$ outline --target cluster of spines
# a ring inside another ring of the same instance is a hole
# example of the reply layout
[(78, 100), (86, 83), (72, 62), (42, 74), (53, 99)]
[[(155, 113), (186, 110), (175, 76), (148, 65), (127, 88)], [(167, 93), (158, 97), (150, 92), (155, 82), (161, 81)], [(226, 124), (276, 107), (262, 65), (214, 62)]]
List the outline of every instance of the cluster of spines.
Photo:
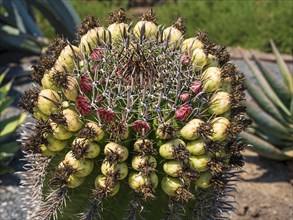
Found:
[(158, 178), (156, 172), (156, 147), (160, 147), (160, 156), (166, 159), (163, 170), (167, 176), (162, 179), (161, 186), (170, 198), (169, 206), (174, 207), (174, 202), (180, 200), (187, 201), (196, 199), (189, 187), (195, 182), (196, 191), (211, 188), (222, 191), (226, 183), (222, 177), (233, 166), (241, 166), (243, 162), (240, 153), (243, 147), (235, 139), (238, 133), (249, 125), (250, 121), (242, 113), (246, 110), (241, 103), (244, 98), (244, 75), (236, 70), (235, 66), (228, 62), (229, 56), (225, 48), (214, 44), (208, 39), (206, 33), (201, 32), (194, 38), (183, 40), (182, 17), (171, 27), (161, 30), (155, 25), (152, 11), (147, 14), (132, 30), (125, 22), (125, 11), (119, 10), (110, 16), (113, 23), (107, 29), (100, 26), (97, 20), (89, 16), (78, 29), (79, 47), (72, 45), (59, 37), (41, 57), (40, 61), (34, 68), (33, 78), (42, 86), (43, 90), (34, 89), (27, 93), (21, 101), (20, 106), (32, 113), (39, 120), (33, 134), (24, 141), (23, 150), (27, 152), (40, 153), (49, 157), (61, 151), (70, 143), (71, 149), (56, 170), (55, 175), (49, 183), (58, 188), (54, 195), (63, 195), (58, 204), (53, 194), (44, 202), (43, 210), (50, 205), (54, 197), (55, 210), (46, 210), (53, 214), (66, 196), (66, 188), (75, 188), (82, 184), (85, 176), (90, 174), (94, 166), (93, 161), (100, 153), (100, 146), (104, 147), (104, 156), (101, 166), (101, 174), (96, 179), (93, 194), (93, 207), (82, 218), (93, 218), (105, 198), (115, 195), (119, 190), (119, 181), (128, 176), (128, 149), (134, 148), (135, 154), (132, 161), (132, 168), (135, 172), (131, 173), (128, 179), (130, 187), (136, 192), (131, 213), (137, 213), (141, 203), (139, 198), (154, 199)]

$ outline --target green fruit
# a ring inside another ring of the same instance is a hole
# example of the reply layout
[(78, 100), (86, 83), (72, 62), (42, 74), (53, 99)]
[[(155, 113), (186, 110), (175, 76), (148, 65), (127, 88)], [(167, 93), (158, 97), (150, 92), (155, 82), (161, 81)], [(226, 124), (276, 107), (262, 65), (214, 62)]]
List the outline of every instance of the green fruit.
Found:
[(63, 161), (64, 163), (69, 165), (74, 169), (75, 169), (74, 175), (77, 177), (84, 177), (89, 175), (92, 171), (94, 167), (94, 164), (92, 160), (87, 159), (83, 159), (77, 160), (73, 155), (71, 151), (69, 151), (66, 155), (64, 161)]
[(222, 84), (222, 81), (221, 72), (220, 68), (216, 67), (208, 67), (203, 73), (201, 77), (201, 81), (203, 82), (203, 91), (208, 92), (213, 92), (220, 88)]
[(132, 160), (132, 163), (131, 164), (133, 169), (137, 171), (140, 171), (143, 167), (147, 166), (155, 169), (157, 165), (157, 162), (155, 158), (151, 156), (134, 156)]
[(73, 45), (68, 45), (64, 47), (64, 48), (61, 52), (54, 66), (54, 69), (59, 72), (62, 73), (72, 73), (75, 67), (75, 58), (80, 52), (79, 48)]
[(99, 125), (93, 122), (89, 122), (84, 126), (87, 127), (93, 130), (96, 135), (95, 136), (93, 139), (95, 141), (99, 141), (103, 139), (105, 134), (103, 130), (98, 126)]
[(180, 131), (181, 136), (185, 139), (188, 140), (194, 140), (199, 138), (200, 136), (199, 132), (200, 126), (205, 122), (200, 119), (193, 119), (187, 123)]
[(76, 145), (81, 145), (84, 149), (85, 147), (86, 151), (85, 158), (89, 158), (90, 159), (94, 158), (98, 156), (100, 152), (100, 146), (97, 144), (85, 138), (77, 138), (72, 142), (73, 146)]
[(101, 171), (105, 176), (110, 175), (114, 173), (117, 175), (117, 179), (120, 180), (125, 179), (127, 177), (128, 171), (128, 167), (126, 163), (125, 162), (115, 163), (117, 164), (112, 163), (112, 164), (106, 161), (102, 163), (101, 167)]
[(158, 183), (158, 179), (157, 175), (153, 173), (147, 176), (144, 176), (139, 173), (131, 173), (129, 176), (128, 181), (129, 185), (132, 189), (136, 190), (143, 186), (149, 186), (154, 189), (157, 187)]
[(85, 179), (84, 177), (77, 177), (76, 175), (72, 174), (68, 177), (66, 186), (69, 188), (74, 188), (78, 187), (83, 184), (83, 183)]
[(202, 173), (201, 173), (199, 177), (196, 182), (196, 190), (197, 188), (198, 187), (203, 189), (207, 189), (211, 187), (212, 186), (211, 182), (210, 182), (213, 177), (212, 173), (210, 172), (212, 171), (206, 171)]
[(148, 39), (157, 37), (156, 36), (156, 34), (158, 30), (158, 28), (156, 24), (150, 21), (140, 21), (134, 26), (133, 31), (134, 35), (139, 38), (141, 37), (141, 31), (143, 27), (144, 29), (144, 37)]
[(182, 163), (180, 161), (174, 160), (170, 160), (172, 161), (169, 161), (165, 163), (164, 162), (163, 168), (164, 172), (168, 175), (172, 177), (179, 177), (183, 170)]
[(74, 111), (70, 109), (66, 109), (62, 111), (62, 114), (66, 121), (65, 126), (65, 127), (68, 131), (72, 131), (73, 132), (77, 131), (81, 129), (83, 125), (83, 123), (80, 119), (78, 114)]
[(119, 191), (120, 187), (120, 183), (118, 182), (116, 182), (114, 188), (109, 187), (106, 183), (106, 176), (102, 175), (98, 175), (95, 180), (95, 186), (98, 188), (107, 188), (107, 192), (109, 196), (113, 196), (117, 194)]
[(178, 149), (187, 147), (186, 146), (186, 144), (180, 139), (175, 139), (173, 140), (168, 142), (160, 146), (159, 152), (161, 156), (165, 158), (166, 159), (175, 159), (175, 151)]
[(208, 136), (212, 141), (222, 141), (226, 139), (227, 135), (227, 130), (230, 124), (229, 120), (225, 118), (221, 117), (216, 117), (211, 121), (212, 125), (212, 129), (213, 133), (212, 135)]
[(211, 98), (209, 102), (210, 106), (209, 107), (209, 113), (213, 114), (218, 115), (222, 114), (229, 110), (231, 105), (230, 98), (230, 94), (226, 92), (216, 92)]
[(198, 38), (192, 37), (194, 38), (189, 38), (184, 40), (181, 47), (182, 52), (189, 54), (192, 54), (195, 49), (198, 48), (203, 48), (203, 46), (204, 46), (202, 42), (197, 39)]
[(111, 34), (111, 38), (113, 42), (118, 41), (123, 39), (124, 33), (125, 35), (129, 27), (128, 24), (122, 23), (114, 23), (110, 25), (109, 24), (108, 30)]
[(107, 144), (104, 149), (104, 154), (107, 155), (115, 153), (120, 156), (119, 157), (119, 158), (117, 162), (121, 162), (125, 161), (128, 157), (129, 153), (127, 148), (116, 143), (112, 142), (111, 142)]
[(183, 37), (183, 35), (181, 31), (174, 27), (170, 27), (166, 28), (163, 32), (163, 41), (167, 41), (168, 39), (168, 44), (170, 45), (174, 45), (176, 48), (179, 47), (180, 43), (180, 41)]
[(161, 187), (165, 193), (169, 196), (176, 196), (177, 194), (177, 190), (181, 188), (184, 188), (185, 184), (184, 184), (183, 180), (179, 179), (180, 178), (167, 177), (163, 177), (161, 183)]
[(197, 139), (193, 141), (187, 142), (186, 147), (186, 148), (189, 152), (190, 154), (195, 155), (201, 155), (205, 153), (206, 151), (205, 149), (207, 144), (206, 143), (204, 139), (200, 138), (198, 139)]
[(50, 89), (44, 89), (40, 91), (37, 103), (37, 106), (41, 112), (47, 115), (49, 115), (53, 113), (55, 113), (58, 108), (58, 104), (62, 103), (61, 102), (60, 96), (54, 91)]
[(41, 152), (43, 156), (49, 156), (47, 157), (55, 155), (55, 152), (49, 150), (46, 146), (47, 145), (42, 144), (40, 147)]
[(194, 156), (190, 156), (189, 159), (190, 163), (190, 167), (199, 172), (201, 172), (205, 171), (209, 168), (208, 164), (211, 160), (211, 158), (212, 158), (210, 154), (203, 154), (205, 155)]
[[(45, 70), (45, 74), (44, 74), (42, 79), (41, 82), (42, 85), (44, 89), (50, 89), (56, 91), (60, 90), (59, 89), (59, 88), (55, 83), (52, 78), (52, 75), (54, 75), (47, 70)], [(53, 72), (52, 71), (56, 72), (55, 71), (54, 69), (53, 69), (49, 71)]]
[(67, 140), (61, 140), (54, 138), (52, 134), (46, 134), (45, 137), (48, 142), (49, 143), (45, 146), (51, 151), (56, 152), (63, 150), (67, 145)]
[(61, 140), (66, 140), (72, 137), (73, 135), (73, 133), (67, 130), (66, 129), (63, 125), (55, 123), (51, 121), (50, 120), (50, 125), (52, 130), (52, 134), (54, 138)]

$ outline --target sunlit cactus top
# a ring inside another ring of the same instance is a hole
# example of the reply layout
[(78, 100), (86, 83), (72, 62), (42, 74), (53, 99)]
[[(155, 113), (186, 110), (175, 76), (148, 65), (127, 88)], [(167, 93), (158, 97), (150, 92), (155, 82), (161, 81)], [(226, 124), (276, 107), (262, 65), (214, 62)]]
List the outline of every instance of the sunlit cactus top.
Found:
[(233, 169), (243, 165), (241, 153), (243, 145), (235, 139), (239, 133), (251, 123), (244, 115), (245, 108), (242, 104), (244, 97), (244, 77), (229, 60), (229, 56), (225, 47), (216, 45), (209, 40), (205, 32), (200, 32), (190, 38), (185, 38), (184, 18), (180, 17), (171, 27), (157, 25), (155, 16), (152, 10), (148, 11), (137, 24), (129, 24), (125, 11), (121, 9), (109, 14), (108, 19), (110, 24), (107, 28), (101, 26), (95, 18), (88, 16), (77, 30), (78, 42), (70, 43), (62, 38), (56, 38), (49, 48), (41, 55), (40, 60), (34, 67), (33, 79), (39, 84), (27, 91), (20, 101), (20, 107), (30, 112), (37, 121), (33, 124), (28, 124), (22, 139), (22, 147), (28, 161), (27, 171), (23, 173), (23, 184), (27, 189), (28, 195), (26, 201), (29, 208), (34, 207), (28, 214), (30, 219), (48, 219), (52, 218), (65, 219), (134, 219), (144, 217), (148, 219), (218, 219), (233, 207), (226, 199), (227, 193), (234, 191), (228, 182), (236, 176)]

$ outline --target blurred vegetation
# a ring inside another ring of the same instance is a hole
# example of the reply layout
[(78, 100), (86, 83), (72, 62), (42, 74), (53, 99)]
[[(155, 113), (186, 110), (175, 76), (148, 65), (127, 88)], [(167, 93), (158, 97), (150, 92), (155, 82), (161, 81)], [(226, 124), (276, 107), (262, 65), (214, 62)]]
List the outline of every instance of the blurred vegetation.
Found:
[[(13, 172), (12, 168), (8, 165), (15, 152), (19, 151), (19, 145), (13, 139), (11, 142), (11, 137), (15, 131), (21, 124), (26, 118), (26, 114), (23, 113), (9, 117), (4, 118), (4, 114), (9, 106), (13, 103), (14, 99), (13, 97), (8, 97), (7, 95), (11, 87), (12, 81), (4, 85), (0, 86), (0, 171), (0, 175), (9, 172)], [(6, 73), (2, 73), (4, 74), (0, 74), (0, 85), (3, 81)]]
[[(269, 39), (272, 38), (277, 45), (282, 53), (292, 53), (293, 43), (292, 39), (293, 33), (293, 0), (287, 0), (262, 1), (256, 0), (217, 0), (212, 1), (196, 0), (178, 0), (177, 5), (171, 1), (167, 1), (166, 3), (155, 6), (154, 8), (160, 22), (169, 25), (180, 15), (186, 16), (187, 32), (188, 36), (194, 35), (195, 31), (201, 29), (209, 32), (209, 34), (215, 42), (230, 46), (238, 46), (262, 50), (267, 52), (271, 50)], [(119, 7), (127, 8), (128, 0), (120, 1), (74, 0), (70, 0), (73, 7), (82, 19), (88, 15), (93, 15), (99, 18), (103, 18), (111, 11)], [(47, 36), (53, 36), (53, 29), (46, 24), (40, 24)], [(130, 17), (134, 14), (138, 14), (142, 10), (133, 8), (129, 10), (128, 14)], [(101, 20), (102, 24), (106, 24), (106, 20)]]

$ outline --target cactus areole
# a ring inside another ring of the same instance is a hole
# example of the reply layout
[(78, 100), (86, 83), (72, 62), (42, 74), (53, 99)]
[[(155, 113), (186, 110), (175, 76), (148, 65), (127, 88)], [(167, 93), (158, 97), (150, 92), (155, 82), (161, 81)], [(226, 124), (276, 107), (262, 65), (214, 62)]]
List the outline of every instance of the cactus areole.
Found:
[[(244, 98), (243, 76), (229, 61), (229, 55), (224, 46), (218, 46), (209, 40), (206, 33), (199, 31), (185, 47), (183, 18), (179, 18), (172, 26), (165, 29), (156, 24), (153, 10), (146, 13), (137, 25), (131, 25), (123, 9), (110, 13), (108, 19), (110, 24), (109, 28), (101, 27), (95, 18), (88, 16), (78, 29), (79, 42), (74, 45), (61, 38), (57, 38), (41, 57), (40, 61), (34, 67), (33, 77), (39, 85), (26, 92), (20, 101), (20, 107), (32, 113), (36, 119), (35, 123), (27, 124), (22, 136), (22, 148), (28, 162), (27, 169), (23, 174), (22, 184), (27, 190), (26, 204), (28, 211), (28, 219), (141, 219), (220, 219), (224, 213), (234, 208), (226, 198), (234, 190), (228, 181), (235, 180), (239, 168), (243, 165), (241, 152), (244, 147), (236, 138), (239, 133), (249, 125), (250, 121), (245, 118), (244, 108), (241, 104)], [(227, 95), (214, 97), (221, 92), (221, 81), (229, 78), (231, 89)], [(182, 57), (189, 57), (187, 62), (183, 62)], [(229, 103), (222, 108), (220, 103)], [(222, 127), (219, 121), (225, 121)]]

